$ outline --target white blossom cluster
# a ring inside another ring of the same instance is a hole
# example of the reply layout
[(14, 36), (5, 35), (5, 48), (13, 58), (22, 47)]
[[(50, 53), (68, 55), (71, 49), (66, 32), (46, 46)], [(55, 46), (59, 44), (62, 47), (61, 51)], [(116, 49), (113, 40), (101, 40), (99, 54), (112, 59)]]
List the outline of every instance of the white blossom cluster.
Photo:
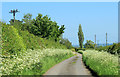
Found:
[(30, 69), (31, 68), (31, 64), (33, 64), (37, 63), (41, 61), (43, 57), (56, 55), (67, 54), (67, 55), (71, 54), (71, 51), (66, 49), (47, 49), (39, 50), (41, 49), (33, 50), (30, 49), (28, 50), (24, 53), (22, 53), (22, 54), (18, 56), (17, 55), (13, 55), (12, 54), (13, 58), (0, 58), (1, 60), (1, 65), (2, 63), (0, 70), (2, 73), (1, 75), (10, 75), (10, 73), (16, 71), (20, 71), (24, 69), (26, 67), (28, 67)]
[(92, 68), (93, 69), (98, 72), (99, 72), (99, 75), (118, 75), (118, 63), (119, 65), (118, 60), (118, 56), (117, 55), (115, 56), (116, 55), (111, 55), (110, 53), (102, 51), (103, 52), (101, 52), (94, 50), (85, 50), (87, 51), (83, 52), (83, 56), (85, 60), (86, 59), (87, 66), (88, 64), (90, 68), (91, 66)]

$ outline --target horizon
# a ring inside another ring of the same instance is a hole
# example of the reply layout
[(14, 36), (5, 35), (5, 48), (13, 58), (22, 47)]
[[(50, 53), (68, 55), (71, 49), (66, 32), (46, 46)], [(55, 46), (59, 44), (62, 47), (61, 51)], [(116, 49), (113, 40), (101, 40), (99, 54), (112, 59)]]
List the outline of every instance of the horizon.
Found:
[[(74, 3), (66, 2), (32, 2), (34, 3), (26, 2), (3, 2), (2, 5), (2, 20), (5, 20), (6, 23), (9, 23), (9, 20), (13, 18), (11, 14), (9, 14), (9, 11), (12, 9), (17, 9), (21, 12), (16, 14), (16, 19), (21, 21), (24, 15), (25, 14), (30, 13), (34, 16), (31, 18), (35, 18), (38, 14), (39, 13), (41, 13), (43, 16), (48, 15), (49, 18), (50, 16), (52, 21), (56, 21), (58, 24), (60, 26), (64, 24), (66, 29), (65, 28), (65, 33), (63, 34), (63, 38), (67, 38), (71, 43), (72, 41), (72, 45), (79, 45), (77, 33), (78, 31), (79, 24), (81, 24), (84, 35), (84, 42), (85, 44), (86, 40), (90, 40), (94, 42), (94, 36), (96, 33), (97, 38), (96, 42), (99, 43), (105, 43), (106, 41), (105, 33), (107, 32), (108, 34), (108, 43), (117, 43), (118, 41), (118, 4), (117, 2), (72, 2)], [(32, 5), (34, 6), (31, 6)]]

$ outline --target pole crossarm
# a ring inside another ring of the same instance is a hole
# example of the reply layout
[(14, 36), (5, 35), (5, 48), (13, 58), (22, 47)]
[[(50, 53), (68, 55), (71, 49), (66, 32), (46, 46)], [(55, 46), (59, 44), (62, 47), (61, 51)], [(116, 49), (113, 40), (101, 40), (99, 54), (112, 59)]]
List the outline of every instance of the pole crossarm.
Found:
[(8, 13), (13, 13), (14, 23), (15, 21), (15, 13), (19, 12), (21, 12), (17, 10), (19, 9), (15, 9), (13, 10), (12, 10)]

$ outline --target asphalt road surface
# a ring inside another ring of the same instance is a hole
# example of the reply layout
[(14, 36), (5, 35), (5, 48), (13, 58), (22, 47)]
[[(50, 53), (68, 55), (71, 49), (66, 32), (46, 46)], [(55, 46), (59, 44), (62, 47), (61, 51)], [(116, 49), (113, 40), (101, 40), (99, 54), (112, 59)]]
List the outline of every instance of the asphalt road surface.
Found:
[(82, 55), (77, 53), (76, 54), (75, 52), (76, 56), (74, 56), (61, 62), (58, 64), (57, 64), (48, 70), (44, 75), (44, 76), (51, 75), (86, 75), (90, 77), (93, 77), (90, 72), (84, 65), (82, 61)]

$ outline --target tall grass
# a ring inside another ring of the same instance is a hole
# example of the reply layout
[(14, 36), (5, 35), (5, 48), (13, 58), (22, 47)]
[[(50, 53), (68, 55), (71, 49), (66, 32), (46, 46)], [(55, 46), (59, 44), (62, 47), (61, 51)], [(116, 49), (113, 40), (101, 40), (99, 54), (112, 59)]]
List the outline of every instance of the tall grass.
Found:
[[(12, 59), (11, 57), (3, 58), (2, 59), (2, 65), (0, 69), (2, 71), (2, 75), (41, 75), (46, 72), (49, 68), (63, 60), (68, 58), (74, 55), (72, 53), (70, 50), (64, 49), (46, 49), (42, 50), (38, 49), (39, 50), (34, 50), (28, 49), (30, 50), (26, 50), (28, 51), (24, 53), (18, 56), (19, 55), (12, 55)], [(4, 57), (5, 57), (5, 55), (1, 56)]]
[(83, 52), (83, 60), (88, 67), (89, 65), (89, 69), (90, 68), (94, 71), (99, 75), (118, 75), (118, 56), (112, 55), (106, 52), (100, 52), (93, 50), (87, 50)]

